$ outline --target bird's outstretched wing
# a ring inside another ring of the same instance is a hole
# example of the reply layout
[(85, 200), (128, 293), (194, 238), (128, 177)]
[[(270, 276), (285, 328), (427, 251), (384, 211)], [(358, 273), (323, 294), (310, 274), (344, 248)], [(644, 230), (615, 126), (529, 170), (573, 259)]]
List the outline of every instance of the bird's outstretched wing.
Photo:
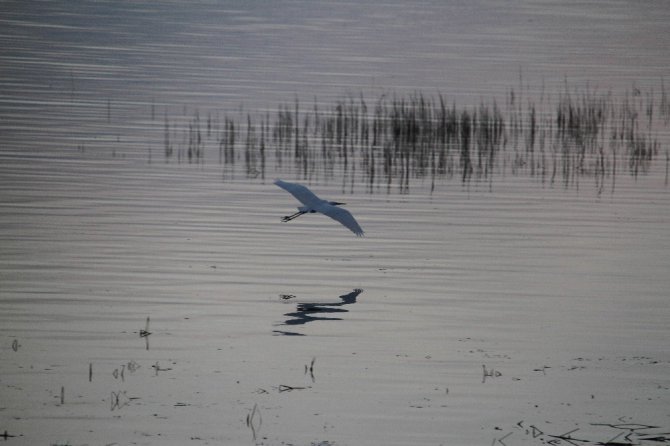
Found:
[[(345, 209), (336, 206), (326, 201), (321, 199), (312, 192), (306, 187), (300, 184), (286, 182), (276, 178), (274, 184), (289, 192), (307, 208), (307, 211), (318, 212), (323, 214), (337, 221), (353, 232), (356, 236), (363, 236), (364, 232), (350, 212)], [(298, 208), (303, 212), (303, 208)]]
[(298, 200), (306, 206), (310, 208), (313, 208), (319, 204), (322, 200), (312, 192), (306, 187), (300, 184), (292, 183), (283, 181), (277, 178), (274, 183), (274, 184), (289, 192)]
[(337, 221), (349, 229), (357, 236), (363, 236), (364, 232), (358, 223), (349, 211), (345, 209), (336, 206), (328, 205), (327, 206), (323, 206), (318, 210), (325, 215)]

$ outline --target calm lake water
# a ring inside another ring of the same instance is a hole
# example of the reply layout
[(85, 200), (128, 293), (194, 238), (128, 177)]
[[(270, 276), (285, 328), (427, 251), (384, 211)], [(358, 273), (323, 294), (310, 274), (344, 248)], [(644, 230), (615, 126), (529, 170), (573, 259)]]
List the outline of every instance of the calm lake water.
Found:
[[(597, 444), (670, 444), (669, 307), (670, 200), (667, 183), (669, 138), (663, 76), (668, 73), (670, 8), (663, 2), (470, 2), (273, 2), (127, 2), (38, 2), (4, 2), (0, 6), (0, 436), (15, 445), (154, 444), (436, 445)], [(491, 173), (463, 181), (457, 156), (454, 175), (422, 175), (415, 164), (404, 179), (390, 173), (390, 187), (369, 184), (361, 148), (346, 165), (338, 154), (332, 170), (320, 167), (329, 154), (320, 152), (309, 175), (290, 158), (280, 165), (269, 135), (267, 164), (262, 171), (249, 170), (247, 120), (252, 116), (260, 139), (264, 122), (274, 124), (299, 101), (301, 121), (312, 111), (366, 98), (370, 117), (379, 98), (417, 98), (417, 91), (434, 101), (442, 95), (460, 111), (502, 108), (508, 139)], [(603, 98), (610, 116), (596, 140), (607, 152), (570, 169), (566, 182), (531, 172), (545, 153), (548, 167), (563, 166), (562, 145), (528, 155), (527, 129), (517, 141), (511, 135), (515, 107), (508, 107), (512, 90), (527, 124), (532, 102), (548, 135), (565, 92), (585, 108)], [(271, 183), (275, 177), (307, 183), (321, 197), (344, 202), (366, 232), (362, 239), (324, 216), (308, 215), (286, 224), (279, 219), (295, 211), (295, 199)], [(635, 143), (651, 149), (638, 175), (632, 175), (631, 157), (609, 137), (622, 116), (635, 124)], [(239, 125), (232, 162), (219, 160), (226, 121)], [(202, 129), (204, 156), (188, 163), (187, 151), (195, 129)], [(176, 153), (165, 158), (166, 133)]]

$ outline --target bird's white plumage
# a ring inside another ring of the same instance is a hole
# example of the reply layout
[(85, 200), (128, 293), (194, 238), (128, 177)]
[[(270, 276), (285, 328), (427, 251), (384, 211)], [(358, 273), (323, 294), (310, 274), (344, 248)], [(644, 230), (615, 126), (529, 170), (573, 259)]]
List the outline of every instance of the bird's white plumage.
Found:
[(333, 205), (329, 205), (327, 209), (319, 211), (325, 215), (337, 221), (349, 229), (358, 236), (362, 236), (364, 232), (360, 226), (351, 213), (347, 210)]
[(300, 184), (287, 182), (277, 179), (273, 183), (292, 194), (295, 198), (309, 208), (316, 206), (323, 201), (305, 186)]
[(284, 222), (308, 212), (316, 212), (321, 213), (337, 221), (349, 229), (358, 236), (362, 236), (364, 232), (358, 223), (350, 212), (318, 197), (305, 186), (300, 184), (286, 182), (278, 179), (273, 183), (289, 192), (299, 201), (304, 205), (298, 208), (299, 212), (290, 217), (286, 217)]

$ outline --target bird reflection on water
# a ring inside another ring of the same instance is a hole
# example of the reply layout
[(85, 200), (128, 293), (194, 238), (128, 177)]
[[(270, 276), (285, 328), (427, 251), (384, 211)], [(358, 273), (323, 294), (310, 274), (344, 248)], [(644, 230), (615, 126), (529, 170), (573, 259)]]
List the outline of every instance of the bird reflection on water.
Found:
[[(361, 289), (354, 289), (352, 292), (339, 296), (339, 301), (335, 302), (302, 302), (297, 304), (296, 311), (287, 313), (284, 316), (288, 317), (284, 323), (279, 325), (286, 325), (290, 326), (303, 325), (309, 322), (321, 320), (342, 320), (338, 317), (324, 317), (323, 315), (335, 313), (345, 313), (350, 310), (342, 308), (343, 306), (356, 303), (358, 295), (364, 291)], [(274, 330), (275, 335), (298, 336), (305, 336), (303, 334), (290, 331), (278, 330)]]

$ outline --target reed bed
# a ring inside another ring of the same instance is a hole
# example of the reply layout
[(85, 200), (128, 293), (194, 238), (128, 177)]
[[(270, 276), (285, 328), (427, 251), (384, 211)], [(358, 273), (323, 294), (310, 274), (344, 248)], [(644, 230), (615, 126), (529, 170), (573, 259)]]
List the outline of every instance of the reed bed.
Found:
[(616, 174), (626, 173), (636, 177), (647, 172), (660, 151), (659, 132), (670, 123), (670, 104), (663, 85), (659, 96), (634, 88), (620, 96), (588, 89), (580, 91), (566, 87), (552, 97), (541, 93), (538, 98), (526, 97), (512, 89), (507, 92), (502, 107), (496, 100), (482, 101), (477, 106), (459, 107), (442, 95), (428, 96), (420, 92), (402, 96), (384, 94), (369, 104), (362, 94), (341, 99), (328, 106), (319, 106), (317, 100), (305, 108), (297, 99), (291, 104), (280, 104), (275, 112), (231, 116), (210, 113), (204, 123), (197, 110), (188, 121), (174, 122), (165, 114), (164, 152), (166, 161), (204, 163), (210, 152), (218, 153), (217, 160), (229, 174), (242, 173), (252, 179), (287, 174), (307, 180), (341, 178), (344, 186), (362, 182), (370, 192), (393, 188), (407, 192), (411, 179), (430, 179), (431, 190), (439, 179), (456, 179), (466, 185), (474, 181), (492, 183), (496, 176), (527, 175), (543, 184), (579, 187), (580, 178), (591, 177), (601, 192), (607, 185), (614, 189)]

